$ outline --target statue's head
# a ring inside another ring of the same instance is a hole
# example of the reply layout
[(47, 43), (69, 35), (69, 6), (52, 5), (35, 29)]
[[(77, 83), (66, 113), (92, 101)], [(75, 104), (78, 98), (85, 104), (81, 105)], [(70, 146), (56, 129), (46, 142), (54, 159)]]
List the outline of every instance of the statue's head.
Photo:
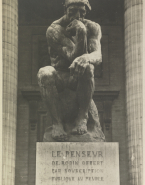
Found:
[(65, 11), (67, 18), (70, 22), (75, 19), (77, 19), (81, 21), (83, 20), (86, 14), (88, 8), (88, 10), (91, 10), (91, 7), (88, 0), (65, 0)]

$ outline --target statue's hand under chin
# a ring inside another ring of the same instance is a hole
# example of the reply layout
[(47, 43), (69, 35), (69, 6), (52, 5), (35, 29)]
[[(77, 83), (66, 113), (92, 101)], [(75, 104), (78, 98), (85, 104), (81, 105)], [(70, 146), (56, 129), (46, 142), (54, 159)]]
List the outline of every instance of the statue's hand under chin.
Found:
[(86, 32), (86, 29), (85, 25), (80, 21), (75, 19), (67, 26), (66, 31), (72, 35), (70, 36), (75, 36), (79, 30), (80, 33), (80, 31), (85, 32)]

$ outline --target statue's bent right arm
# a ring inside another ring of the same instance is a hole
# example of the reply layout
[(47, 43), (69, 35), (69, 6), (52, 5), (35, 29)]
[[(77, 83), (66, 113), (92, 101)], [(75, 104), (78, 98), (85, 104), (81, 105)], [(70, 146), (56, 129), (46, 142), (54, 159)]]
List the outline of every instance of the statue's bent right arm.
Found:
[[(54, 23), (52, 23), (50, 27), (47, 30), (46, 34), (48, 45), (48, 46), (56, 51), (58, 55), (63, 57), (65, 59), (70, 62), (70, 64), (72, 63), (75, 58), (87, 53), (87, 31), (85, 26), (81, 21), (75, 20), (65, 29), (61, 25)], [(75, 32), (76, 36), (76, 43), (74, 43), (71, 39), (71, 33), (74, 32)]]

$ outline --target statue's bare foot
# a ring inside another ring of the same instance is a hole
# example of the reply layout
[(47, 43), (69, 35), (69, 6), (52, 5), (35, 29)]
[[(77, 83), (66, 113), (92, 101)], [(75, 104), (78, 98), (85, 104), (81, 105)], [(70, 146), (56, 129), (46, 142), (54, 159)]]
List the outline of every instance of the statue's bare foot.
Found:
[(105, 137), (102, 131), (101, 127), (99, 127), (95, 126), (94, 129), (93, 133), (93, 137), (97, 139), (98, 138), (99, 138), (105, 141)]
[(82, 119), (84, 120), (79, 121), (79, 123), (77, 123), (75, 127), (72, 131), (72, 134), (75, 134), (82, 135), (86, 133), (87, 133), (87, 119)]
[(52, 135), (53, 139), (57, 140), (58, 141), (67, 141), (68, 139), (68, 137), (65, 131), (64, 131), (62, 126), (60, 125), (53, 125)]

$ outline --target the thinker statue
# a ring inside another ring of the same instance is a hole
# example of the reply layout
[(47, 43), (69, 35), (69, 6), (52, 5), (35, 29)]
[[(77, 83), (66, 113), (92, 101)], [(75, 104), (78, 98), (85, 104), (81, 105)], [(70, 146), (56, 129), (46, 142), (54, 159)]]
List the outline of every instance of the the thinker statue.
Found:
[[(51, 60), (51, 66), (47, 66), (40, 69), (38, 73), (38, 81), (42, 97), (47, 106), (52, 118), (52, 126), (51, 137), (56, 141), (96, 141), (98, 138), (101, 142), (105, 140), (105, 138), (100, 125), (97, 108), (92, 98), (94, 91), (95, 84), (94, 83), (94, 70), (102, 61), (101, 46), (100, 42), (101, 36), (101, 30), (99, 24), (86, 19), (85, 18), (86, 12), (92, 10), (88, 0), (65, 0), (65, 15), (61, 18), (53, 22), (48, 28), (46, 34), (48, 45), (48, 49)], [(49, 137), (44, 139), (49, 140)]]

